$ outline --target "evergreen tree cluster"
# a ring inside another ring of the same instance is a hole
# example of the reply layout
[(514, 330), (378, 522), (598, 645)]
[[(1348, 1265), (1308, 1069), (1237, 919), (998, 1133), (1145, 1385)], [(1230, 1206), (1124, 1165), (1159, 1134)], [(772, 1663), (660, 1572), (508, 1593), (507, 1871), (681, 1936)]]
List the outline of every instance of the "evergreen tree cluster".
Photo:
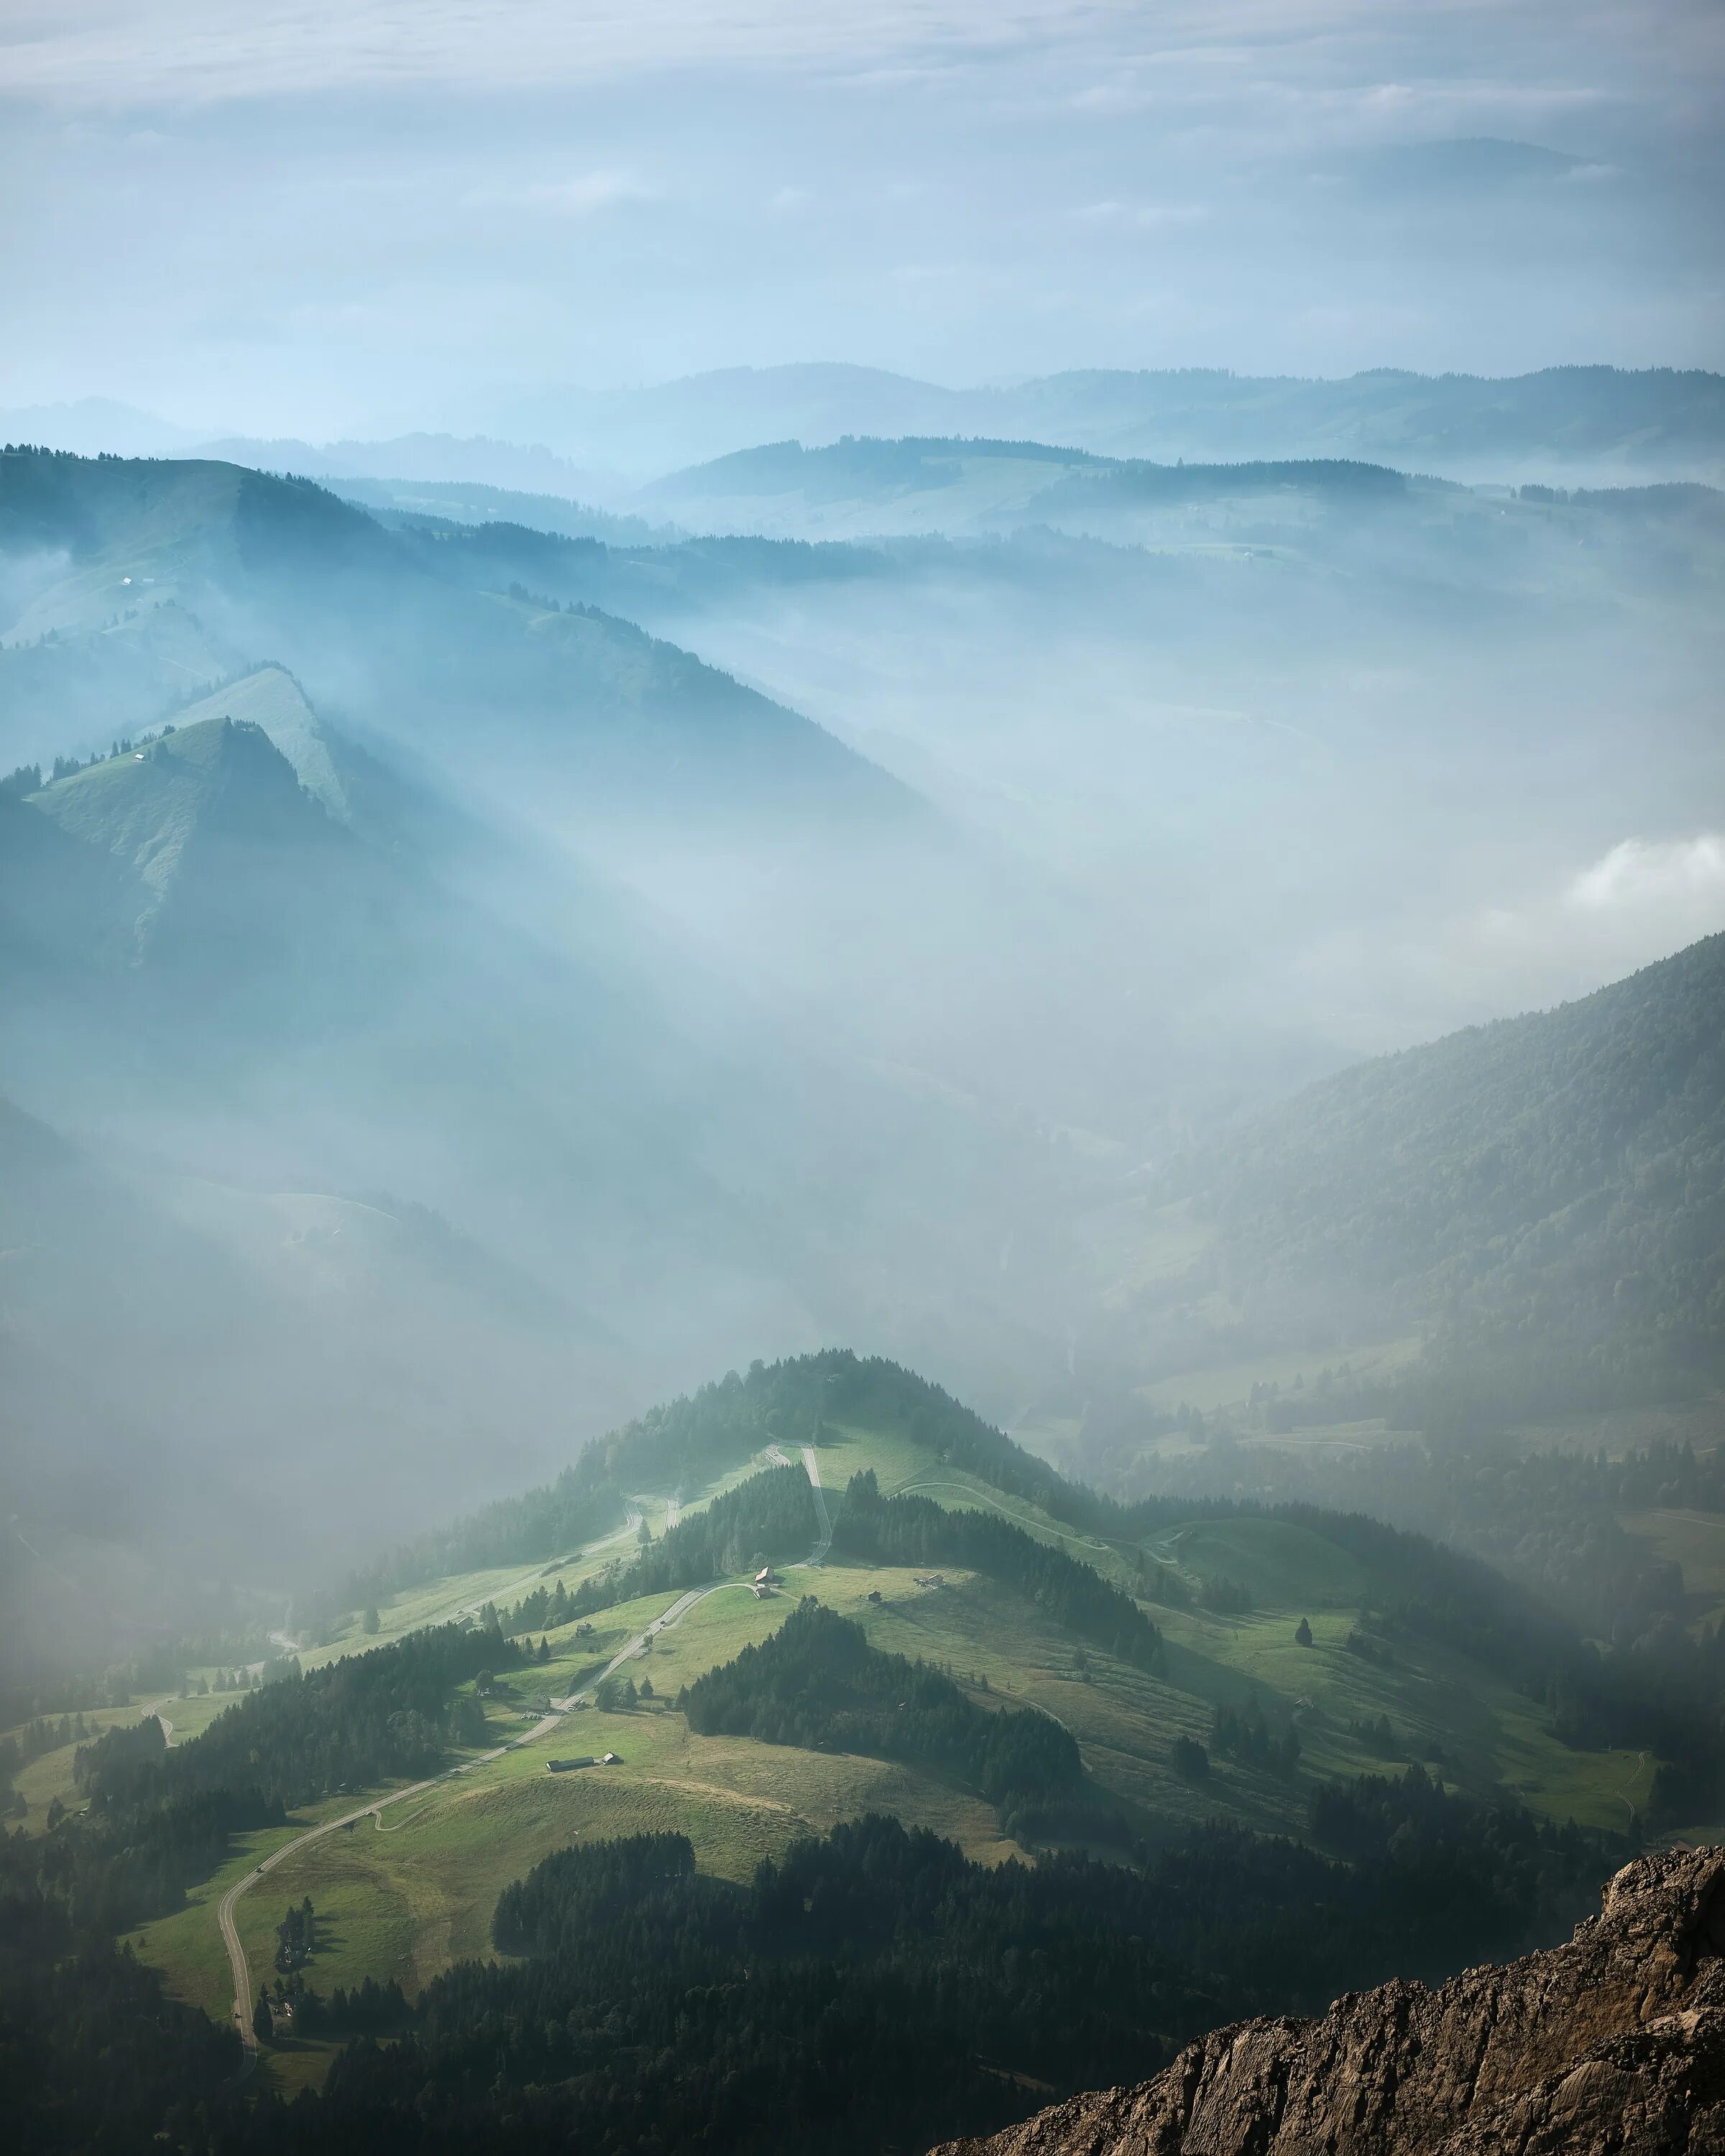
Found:
[(15, 1860), (21, 1834), (6, 1837), (0, 1871), (0, 2056), (4, 2061), (6, 2140), (14, 2156), (76, 2156), (151, 2148), (164, 2139), (171, 2148), (207, 2148), (242, 2057), (239, 2035), (198, 2009), (167, 1998), (160, 1974), (100, 1937), (74, 1934), (64, 1923), (64, 1913)]
[[(686, 1589), (757, 1568), (762, 1559), (806, 1554), (819, 1533), (812, 1489), (802, 1466), (765, 1469), (680, 1521), (628, 1563), (615, 1563), (565, 1597), (566, 1614), (572, 1618), (639, 1596)], [(505, 1633), (538, 1629), (536, 1590), (503, 1620)], [(555, 1607), (554, 1594), (545, 1606)]]
[(1063, 1726), (1036, 1709), (990, 1709), (978, 1706), (951, 1677), (930, 1666), (871, 1647), (861, 1626), (805, 1597), (776, 1633), (684, 1688), (677, 1699), (691, 1730), (743, 1736), (762, 1742), (894, 1758), (919, 1765), (976, 1788), (998, 1806), (1009, 1830), (1033, 1831), (1055, 1806), (1081, 1810), (1087, 1789), (1077, 1746)]
[(75, 1777), (97, 1818), (216, 1790), (245, 1788), (274, 1805), (295, 1805), (382, 1779), (429, 1775), (445, 1763), (449, 1746), (475, 1733), (454, 1693), (483, 1668), (516, 1660), (515, 1651), (490, 1632), (448, 1625), (413, 1634), (397, 1643), (268, 1685), (244, 1696), (198, 1737), (168, 1750), (153, 1717), (132, 1729), (112, 1730), (74, 1756)]
[(1027, 1595), (1055, 1622), (1131, 1665), (1147, 1671), (1160, 1668), (1163, 1660), (1162, 1635), (1134, 1600), (1089, 1566), (995, 1515), (973, 1510), (947, 1510), (928, 1498), (911, 1494), (882, 1499), (872, 1468), (851, 1477), (834, 1529), (834, 1547), (880, 1565), (952, 1564), (982, 1573)]
[(621, 1523), (629, 1491), (703, 1486), (776, 1443), (793, 1449), (845, 1423), (896, 1430), (1006, 1492), (1033, 1500), (1068, 1519), (1075, 1506), (1087, 1518), (1096, 1502), (936, 1385), (881, 1358), (860, 1358), (849, 1350), (829, 1350), (768, 1365), (759, 1363), (661, 1406), (588, 1445), (553, 1483), (490, 1506), (401, 1548), (382, 1565), (351, 1575), (344, 1588), (344, 1606), (357, 1611), (424, 1578), (517, 1563), (551, 1562)]
[(1248, 1765), (1257, 1767), (1288, 1779), (1293, 1776), (1302, 1753), (1298, 1732), (1291, 1726), (1279, 1735), (1271, 1729), (1260, 1708), (1255, 1705), (1244, 1712), (1230, 1706), (1221, 1705), (1214, 1709), (1209, 1748)]
[(322, 2096), (264, 2102), (223, 2146), (235, 2156), (308, 2156), (579, 2144), (601, 2156), (685, 2148), (783, 2156), (818, 2146), (850, 2154), (990, 2131), (1071, 2090), (1142, 2079), (1199, 2030), (1253, 2013), (1319, 2011), (1337, 1994), (1400, 1973), (1433, 1978), (1565, 1934), (1625, 1851), (1613, 1837), (1537, 1827), (1525, 1813), (1473, 1807), (1411, 1774), (1405, 1785), (1369, 1779), (1339, 1793), (1332, 1818), (1363, 1820), (1356, 1860), (1346, 1865), (1294, 1844), (1210, 1826), (1138, 1871), (1067, 1856), (982, 1866), (936, 1836), (875, 1815), (797, 1844), (742, 1887), (700, 1875), (685, 1837), (660, 1834), (567, 1848), (500, 1897), (492, 1941), (510, 1962), (463, 1963), (433, 1984), (398, 2042), (352, 2045), (335, 2062)]
[(290, 1905), (276, 1931), (275, 1969), (283, 1974), (300, 1968), (315, 1953), (316, 1943), (316, 1922), (314, 1907), (308, 1893), (299, 1905)]

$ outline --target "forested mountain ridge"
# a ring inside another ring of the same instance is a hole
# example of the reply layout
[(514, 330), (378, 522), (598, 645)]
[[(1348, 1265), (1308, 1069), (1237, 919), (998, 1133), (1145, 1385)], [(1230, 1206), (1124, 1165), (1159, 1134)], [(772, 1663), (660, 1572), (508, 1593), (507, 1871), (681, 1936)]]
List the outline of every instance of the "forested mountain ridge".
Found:
[[(983, 2130), (1090, 2081), (1139, 2078), (1226, 2012), (1297, 2010), (1391, 1972), (1434, 1974), (1556, 1934), (1624, 1848), (1615, 1819), (1582, 1830), (1534, 1815), (1471, 1756), (1483, 1728), (1509, 1710), (1523, 1773), (1532, 1717), (1562, 1713), (1574, 1745), (1649, 1741), (1644, 1683), (1471, 1561), (1355, 1517), (1159, 1501), (1126, 1507), (1070, 1485), (940, 1388), (881, 1359), (832, 1351), (734, 1374), (590, 1446), (565, 1482), (442, 1539), (422, 1560), (532, 1566), (525, 1609), (465, 1608), (471, 1589), (445, 1583), (462, 1618), (366, 1649), (362, 1632), (302, 1677), (291, 1664), (166, 1748), (158, 1722), (110, 1731), (75, 1754), (76, 1787), (91, 1810), (5, 1845), (9, 1889), (46, 1954), (66, 1953), (64, 2004), (28, 2010), (60, 2056), (83, 2056), (78, 2001), (103, 1979), (106, 1933), (148, 1919), (147, 1958), (177, 1972), (212, 1929), (216, 1894), (179, 1905), (218, 1866), (217, 1893), (254, 1881), (253, 1862), (341, 1810), (359, 1830), (304, 1840), (290, 1892), (321, 1953), (255, 2019), (268, 2061), (318, 2034), (361, 2037), (336, 2054), (318, 2098), (223, 2105), (211, 2149), (376, 2147), (411, 2116), (440, 2143), (529, 2117), (547, 2131), (578, 2113), (620, 2155), (653, 2126), (739, 2150)], [(377, 1953), (370, 1926), (316, 1930), (344, 1867), (358, 1866), (339, 1907), (369, 1910), (377, 1862), (419, 1878), (452, 1834), (475, 1866), (501, 1966), (471, 1942), (407, 1984), (381, 2051), (350, 2011), (362, 1970), (331, 1956)], [(553, 1737), (529, 1687), (579, 1691), (648, 1617), (726, 1578), (728, 1584), (659, 1635), (629, 1686)], [(752, 1458), (807, 1449), (821, 1461), (834, 1557), (785, 1617), (747, 1591), (759, 1551), (788, 1568), (816, 1532), (813, 1482), (799, 1463), (724, 1483)], [(1358, 1736), (1338, 1702), (1356, 1674), (1407, 1702), (1464, 1699), (1466, 1723), (1422, 1764), (1414, 1729)], [(761, 1747), (778, 1827), (764, 1861), (714, 1871), (708, 1816), (763, 1810), (722, 1779)], [(1037, 1863), (978, 1861), (918, 1825), (928, 1791), (993, 1809)], [(617, 1491), (670, 1483), (695, 1499), (659, 1536), (627, 1534), (628, 1562), (554, 1553), (606, 1528)], [(1188, 1734), (1173, 1755), (1209, 1814), (1151, 1814), (1131, 1767), (1214, 1701), (1208, 1747)], [(896, 1774), (904, 1820), (808, 1812), (810, 1774)], [(483, 1746), (418, 1817), (393, 1815), (379, 1852), (362, 1807)], [(1215, 1578), (1214, 1558), (1152, 1558), (1183, 1522), (1245, 1568), (1201, 1619), (1188, 1603)], [(616, 1750), (602, 1776), (550, 1776), (517, 1740)], [(835, 1486), (847, 1458), (891, 1460), (917, 1493), (881, 1498), (872, 1471)], [(1235, 1805), (1266, 1786), (1281, 1793), (1282, 1833), (1244, 1831)], [(407, 1563), (348, 1583), (385, 1610), (417, 1570)], [(1234, 1673), (1217, 1663), (1255, 1593), (1271, 1600)], [(653, 1832), (669, 1777), (696, 1840)], [(880, 2060), (904, 2050), (906, 2001), (916, 2034), (911, 2066), (883, 2080)], [(1404, 1773), (1337, 1769), (1361, 1742)], [(0, 1965), (17, 2016), (37, 1962)], [(188, 2051), (194, 2030), (162, 2003), (162, 2041)], [(917, 1582), (909, 1568), (933, 1560), (973, 1576)], [(286, 1822), (281, 1807), (329, 1799), (330, 1812)], [(1096, 1850), (1132, 1852), (1132, 1869), (1096, 1862)]]
[(1725, 1363), (1725, 934), (1558, 1009), (1504, 1020), (1341, 1072), (1167, 1170), (1163, 1193), (1187, 1202), (1217, 1238), (1202, 1267), (1241, 1310), (1243, 1323), (1296, 1336), (1299, 1326), (1420, 1323), (1431, 1327), (1431, 1358), (1462, 1379), (1470, 1373), (1504, 1405), (1635, 1399), (1716, 1378)]

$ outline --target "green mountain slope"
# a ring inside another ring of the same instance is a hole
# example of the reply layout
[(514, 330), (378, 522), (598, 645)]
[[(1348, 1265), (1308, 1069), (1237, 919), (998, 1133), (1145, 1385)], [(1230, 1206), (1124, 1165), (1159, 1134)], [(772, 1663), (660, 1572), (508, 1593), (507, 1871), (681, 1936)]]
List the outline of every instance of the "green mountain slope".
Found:
[[(330, 1602), (294, 1589), (308, 1670), (394, 1644), (429, 1621), (498, 1622), (481, 1713), (487, 1758), (372, 1821), (305, 1843), (277, 1883), (334, 1921), (321, 1983), (434, 1978), (462, 1953), (483, 1953), (491, 1898), (552, 1851), (624, 1832), (686, 1833), (701, 1871), (741, 1881), (797, 1838), (874, 1809), (947, 1835), (982, 1860), (1092, 1846), (1155, 1861), (1195, 1828), (1224, 1829), (1232, 1864), (1261, 1846), (1241, 1830), (1269, 1830), (1325, 1844), (1358, 1774), (1389, 1774), (1447, 1807), (1494, 1806), (1494, 1829), (1524, 1855), (1536, 1845), (1534, 1817), (1615, 1832), (1631, 1825), (1653, 1779), (1644, 1736), (1577, 1723), (1572, 1681), (1600, 1683), (1600, 1665), (1564, 1624), (1482, 1567), (1426, 1542), (1336, 1513), (1202, 1504), (1114, 1506), (1064, 1481), (942, 1390), (895, 1364), (833, 1351), (734, 1375), (627, 1424), (581, 1455), (564, 1481), (356, 1577)], [(285, 1836), (241, 1843), (210, 1891), (150, 1929), (139, 1947), (193, 1998), (225, 2010), (227, 1966), (211, 1947), (215, 1898)], [(266, 1966), (280, 1896), (251, 1895), (239, 1917), (254, 1966)], [(834, 1536), (821, 1559), (803, 1460), (812, 1458)], [(622, 1487), (649, 1535), (579, 1502)], [(748, 1582), (757, 1550), (772, 1558), (783, 1593), (757, 1600)], [(352, 1813), (362, 1798), (352, 1788), (309, 1810), (306, 1825)], [(548, 1758), (609, 1756), (588, 1773), (548, 1774)], [(1014, 1767), (1001, 1748), (1028, 1732), (1039, 1740)], [(544, 1700), (593, 1699), (547, 1722)], [(426, 1576), (425, 1560), (480, 1565)], [(681, 1517), (665, 1526), (674, 1481)]]
[(1346, 1071), (1251, 1121), (1171, 1173), (1167, 1188), (1215, 1239), (1179, 1292), (1189, 1303), (1208, 1287), (1226, 1296), (1242, 1338), (1337, 1342), (1414, 1324), (1430, 1331), (1430, 1362), (1506, 1409), (1640, 1398), (1717, 1378), (1725, 1365), (1725, 936), (1718, 936), (1572, 1004), (1476, 1029)]
[(161, 961), (171, 952), (182, 965), (219, 966), (223, 949), (248, 968), (264, 962), (269, 947), (295, 932), (327, 928), (316, 915), (336, 896), (329, 886), (354, 863), (350, 847), (260, 726), (223, 715), (199, 721), (64, 778), (31, 798), (30, 804), (79, 844), (114, 859), (127, 881), (136, 908), (130, 927), (136, 955)]
[(140, 588), (136, 594), (126, 590), (108, 614), (94, 613), (85, 627), (75, 618), (21, 640), (10, 634), (0, 646), (0, 761), (14, 763), (33, 760), (49, 767), (55, 755), (82, 754), (155, 725), (202, 689), (244, 670), (244, 655), (224, 645), (178, 602)]
[(227, 719), (259, 728), (291, 766), (300, 786), (339, 822), (352, 822), (354, 809), (342, 766), (349, 761), (343, 742), (325, 727), (293, 676), (280, 666), (264, 665), (173, 711), (172, 722), (180, 733), (212, 720)]

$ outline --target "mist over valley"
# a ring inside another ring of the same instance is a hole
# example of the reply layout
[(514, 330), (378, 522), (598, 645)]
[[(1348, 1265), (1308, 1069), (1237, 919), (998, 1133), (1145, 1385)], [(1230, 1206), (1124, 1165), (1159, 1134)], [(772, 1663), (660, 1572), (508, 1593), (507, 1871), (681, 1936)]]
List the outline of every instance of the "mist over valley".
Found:
[(1503, 2146), (1695, 2156), (1725, 2131), (1720, 1846), (1725, 1840), (1725, 389), (1717, 328), (1717, 40), (1686, 0), (1640, 28), (1574, 11), (970, 9), (350, 10), (80, 5), (7, 46), (9, 338), (0, 379), (0, 2097), (23, 2156), (305, 2156), (576, 2148), (602, 2156), (1060, 2156), (1105, 2145), (1174, 2156), (1452, 2156)]

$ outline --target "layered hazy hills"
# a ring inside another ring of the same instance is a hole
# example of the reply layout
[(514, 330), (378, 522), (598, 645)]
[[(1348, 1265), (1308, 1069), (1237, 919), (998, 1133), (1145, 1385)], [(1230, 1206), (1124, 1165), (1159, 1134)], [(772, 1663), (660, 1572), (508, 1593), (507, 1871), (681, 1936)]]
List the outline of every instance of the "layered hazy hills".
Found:
[(859, 537), (939, 532), (973, 536), (1035, 524), (1133, 542), (1159, 534), (1168, 512), (1224, 503), (1247, 505), (1260, 523), (1268, 515), (1304, 522), (1340, 500), (1350, 510), (1402, 496), (1413, 484), (1395, 470), (1357, 461), (1327, 459), (1184, 465), (1123, 461), (1032, 440), (849, 438), (832, 446), (805, 448), (793, 440), (745, 451), (664, 478), (643, 491), (641, 503), (699, 531), (750, 532), (776, 537)]
[(683, 536), (673, 526), (639, 516), (614, 513), (542, 488), (529, 490), (465, 481), (342, 476), (331, 478), (332, 489), (344, 498), (389, 518), (407, 517), (432, 524), (475, 525), (506, 521), (572, 537), (594, 537), (619, 545), (663, 542)]
[[(205, 681), (233, 673), (232, 654), (287, 662), (313, 699), (426, 753), (470, 755), (479, 728), (572, 806), (657, 813), (675, 797), (713, 813), (776, 811), (793, 802), (845, 812), (903, 814), (912, 805), (901, 790), (809, 722), (622, 621), (552, 614), (504, 593), (453, 591), (400, 536), (318, 488), (218, 464), (135, 463), (13, 454), (0, 460), (0, 549), (8, 559), (10, 608), (0, 671), (13, 755), (39, 757), (63, 744), (42, 737), (64, 721), (56, 670), (45, 668), (30, 645), (100, 643), (168, 606), (192, 617), (208, 641)], [(162, 667), (146, 652), (136, 701), (158, 689)], [(96, 670), (111, 694), (115, 666)]]
[[(412, 1511), (450, 1489), (485, 1490), (506, 1460), (527, 1468), (560, 1431), (626, 1403), (664, 1352), (634, 1283), (658, 1277), (698, 1333), (720, 1297), (753, 1306), (757, 1322), (796, 1323), (793, 1237), (768, 1232), (770, 1177), (728, 1038), (691, 1035), (660, 1000), (668, 982), (631, 976), (653, 944), (603, 932), (549, 946), (464, 882), (480, 865), (382, 837), (406, 817), (332, 815), (259, 723), (224, 714), (193, 721), (0, 803), (0, 966), (8, 1009), (3, 1084), (80, 1134), (75, 1145), (10, 1111), (0, 1188), (7, 1254), (0, 1343), (11, 1377), (0, 1477), (23, 1519), (66, 1525), (80, 1482), (101, 1479), (116, 1517), (78, 1522), (79, 1534), (122, 1533), (142, 1551), (218, 1531), (247, 1493), (269, 1502), (289, 1543), (319, 1516), (328, 1477), (341, 1474), (357, 1535), (392, 1507), (391, 1482), (413, 1460)], [(345, 756), (278, 669), (231, 684), (222, 699), (266, 714), (326, 777)]]
[[(8, 1304), (7, 1347), (31, 1363), (30, 1446), (98, 1471), (106, 1447), (122, 1445), (145, 1485), (231, 1493), (223, 1452), (252, 1373), (265, 1373), (270, 1437), (251, 1475), (290, 1535), (318, 1516), (322, 1478), (347, 1462), (353, 1532), (513, 1480), (602, 1419), (746, 1346), (801, 1345), (844, 1330), (1008, 1373), (1057, 1352), (1037, 1323), (1034, 1272), (999, 1283), (993, 1255), (1058, 1161), (998, 1109), (880, 1059), (879, 1035), (842, 1025), (855, 973), (813, 1011), (725, 927), (756, 896), (815, 953), (832, 953), (820, 901), (867, 917), (892, 843), (905, 870), (944, 856), (937, 819), (829, 734), (626, 623), (455, 574), (424, 545), (320, 492), (226, 469), (8, 457), (3, 526), (13, 612), (0, 684), (43, 689), (15, 750), (42, 759), (0, 788), (0, 960), (8, 1004), (0, 1086), (177, 1226), (146, 1270), (178, 1321), (113, 1326), (80, 1361), (87, 1311), (66, 1270), (30, 1261), (31, 1294)], [(46, 732), (55, 716), (39, 654), (106, 644), (128, 696), (101, 697), (109, 753)], [(134, 632), (164, 615), (203, 643), (203, 686), (162, 710), (160, 654)], [(634, 888), (606, 875), (601, 841), (626, 824)], [(200, 1285), (228, 1268), (245, 1286), (239, 1316)], [(904, 952), (875, 939), (873, 962), (904, 978)]]
[(1116, 456), (1163, 459), (1334, 457), (1409, 465), (1452, 476), (1571, 480), (1605, 465), (1624, 475), (1708, 475), (1725, 470), (1725, 378), (1698, 371), (1558, 367), (1508, 379), (1378, 370), (1337, 380), (1245, 377), (1221, 370), (1076, 371), (1005, 386), (954, 389), (864, 367), (822, 364), (722, 371), (634, 391), (537, 400), (511, 417), (507, 431), (549, 440), (579, 461), (659, 472), (787, 435), (814, 445), (849, 434), (1024, 436)]
[(1178, 560), (1189, 574), (1256, 563), (1276, 573), (1254, 597), (1254, 612), (1285, 598), (1301, 609), (1382, 603), (1431, 613), (1461, 591), (1502, 601), (1512, 593), (1562, 607), (1572, 590), (1642, 602), (1686, 595), (1694, 574), (1716, 584), (1725, 553), (1725, 493), (1693, 482), (1630, 489), (1471, 489), (1377, 465), (1337, 460), (1170, 465), (1111, 459), (1032, 442), (855, 439), (813, 450), (791, 442), (742, 452), (659, 481), (645, 495), (702, 536), (634, 543), (560, 523), (550, 506), (521, 499), (507, 517), (475, 518), (480, 532), (465, 535), (450, 518), (435, 526), (451, 554), (499, 565), (511, 554), (530, 574), (534, 557), (508, 535), (524, 527), (568, 540), (583, 552), (538, 557), (561, 565), (552, 588), (576, 589), (650, 623), (745, 607), (755, 592), (819, 603), (822, 587), (966, 578), (1057, 596), (1067, 622), (1130, 603)]
[(1725, 1372), (1725, 936), (1716, 936), (1576, 1003), (1481, 1027), (1347, 1070), (1253, 1119), (1173, 1169), (1158, 1195), (1178, 1194), (1172, 1216), (1207, 1246), (1177, 1288), (1146, 1289), (1140, 1310), (1153, 1323), (1199, 1325), (1202, 1297), (1218, 1296), (1235, 1341), (1329, 1348), (1414, 1327), (1428, 1337), (1427, 1363), (1497, 1412), (1647, 1398), (1717, 1383)]
[(217, 440), (105, 399), (0, 413), (0, 435), (89, 454), (206, 456), (320, 477), (468, 484), (576, 497), (615, 509), (639, 481), (770, 441), (834, 444), (845, 436), (1027, 438), (1120, 458), (1165, 460), (1335, 458), (1391, 463), (1456, 477), (1576, 481), (1725, 475), (1725, 378), (1703, 371), (1567, 366), (1506, 378), (1378, 369), (1339, 379), (1245, 376), (1222, 370), (1076, 370), (1012, 384), (952, 388), (853, 364), (819, 362), (713, 371), (643, 388), (543, 395), (501, 414), (491, 434), (418, 434), (316, 444), (295, 439), (235, 436)]

